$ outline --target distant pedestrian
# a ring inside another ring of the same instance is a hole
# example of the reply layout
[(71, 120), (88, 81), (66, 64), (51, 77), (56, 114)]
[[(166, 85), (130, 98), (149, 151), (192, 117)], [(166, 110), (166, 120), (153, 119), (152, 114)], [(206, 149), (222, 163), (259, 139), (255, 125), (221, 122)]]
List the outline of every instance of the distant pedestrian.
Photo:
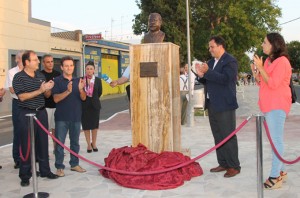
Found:
[[(265, 117), (274, 145), (281, 157), (284, 153), (284, 143), (283, 139), (284, 133), (284, 126), (286, 118), (290, 110), (292, 102), (291, 95), (291, 91), (289, 86), (292, 70), (287, 51), (287, 47), (283, 38), (279, 33), (270, 33), (266, 35), (262, 44), (263, 53), (269, 56), (268, 57), (263, 64), (263, 58), (255, 55), (253, 59), (255, 63), (250, 66), (255, 77), (257, 84), (259, 87), (259, 99), (258, 103), (261, 111), (265, 114)], [(287, 175), (284, 164), (277, 156), (273, 150), (272, 152), (272, 167), (268, 178), (264, 184), (264, 189), (273, 189), (280, 188), (287, 179)]]
[(186, 122), (186, 115), (188, 102), (187, 97), (188, 91), (189, 93), (188, 78), (185, 71), (185, 64), (180, 67), (180, 74), (179, 78), (180, 84), (180, 89), (181, 107), (181, 125), (184, 125)]
[(102, 84), (101, 79), (97, 77), (94, 75), (95, 69), (94, 62), (90, 61), (86, 64), (85, 71), (86, 69), (86, 74), (83, 79), (85, 84), (84, 89), (87, 95), (86, 100), (82, 102), (82, 119), (81, 117), (82, 128), (84, 131), (85, 136), (87, 144), (87, 152), (90, 153), (93, 151), (97, 153), (98, 149), (96, 145), (98, 128), (99, 128), (99, 116), (101, 107), (100, 98), (101, 94), (102, 96)]

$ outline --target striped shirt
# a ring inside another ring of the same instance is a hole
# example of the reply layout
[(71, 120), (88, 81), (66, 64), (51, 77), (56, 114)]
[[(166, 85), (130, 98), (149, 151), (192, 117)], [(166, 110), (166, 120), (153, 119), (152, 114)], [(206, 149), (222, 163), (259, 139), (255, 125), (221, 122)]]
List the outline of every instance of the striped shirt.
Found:
[[(27, 93), (35, 91), (39, 89), (42, 83), (42, 82), (46, 80), (44, 75), (41, 72), (37, 71), (35, 73), (35, 77), (30, 77), (23, 69), (22, 71), (16, 74), (15, 75), (13, 79), (13, 88), (16, 94), (18, 95), (23, 93)], [(18, 105), (21, 107), (31, 109), (35, 109), (39, 108), (44, 107), (45, 104), (44, 95), (42, 94), (39, 95), (33, 98), (23, 101), (18, 100)]]

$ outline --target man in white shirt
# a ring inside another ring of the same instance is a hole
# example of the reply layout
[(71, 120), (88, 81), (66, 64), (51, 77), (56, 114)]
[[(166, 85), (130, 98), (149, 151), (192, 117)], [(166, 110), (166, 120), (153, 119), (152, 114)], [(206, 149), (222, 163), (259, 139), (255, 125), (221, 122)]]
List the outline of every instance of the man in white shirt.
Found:
[[(0, 102), (2, 102), (3, 98), (3, 97), (5, 94), (6, 93), (4, 89), (2, 88), (0, 88)], [(2, 167), (0, 164), (0, 169), (2, 169)]]
[(20, 139), (19, 141), (20, 136), (18, 128), (18, 116), (20, 109), (17, 102), (18, 98), (14, 91), (12, 84), (13, 79), (15, 74), (23, 70), (22, 58), (23, 52), (24, 51), (21, 51), (17, 53), (15, 61), (16, 61), (17, 65), (9, 70), (7, 76), (6, 75), (5, 89), (9, 91), (12, 98), (12, 113), (13, 133), (13, 142), (12, 153), (15, 164), (14, 167), (15, 169), (19, 168), (20, 162), (20, 156), (19, 149)]
[[(116, 80), (113, 80), (110, 84), (111, 87), (116, 87), (114, 86), (125, 84), (123, 83), (129, 82), (130, 78), (130, 66), (128, 66), (125, 70), (124, 72), (120, 78)], [(127, 95), (129, 100), (130, 100), (130, 85), (127, 85), (126, 88)]]

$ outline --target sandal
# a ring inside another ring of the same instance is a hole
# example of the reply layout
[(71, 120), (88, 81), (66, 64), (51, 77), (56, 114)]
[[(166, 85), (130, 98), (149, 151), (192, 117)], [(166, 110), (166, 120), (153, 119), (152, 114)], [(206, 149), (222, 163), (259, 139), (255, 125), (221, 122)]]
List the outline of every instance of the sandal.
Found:
[(280, 188), (282, 187), (282, 183), (283, 181), (281, 177), (282, 176), (278, 176), (280, 177), (274, 178), (269, 177), (264, 184), (264, 188), (270, 190)]
[(287, 172), (280, 171), (280, 175), (282, 179), (283, 182), (285, 183), (287, 180), (288, 179)]

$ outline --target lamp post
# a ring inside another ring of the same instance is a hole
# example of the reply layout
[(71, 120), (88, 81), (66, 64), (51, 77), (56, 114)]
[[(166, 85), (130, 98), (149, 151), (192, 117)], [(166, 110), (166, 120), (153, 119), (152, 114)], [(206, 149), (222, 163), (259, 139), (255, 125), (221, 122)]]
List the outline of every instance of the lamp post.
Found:
[(188, 66), (188, 75), (189, 93), (189, 99), (187, 109), (187, 126), (190, 127), (194, 126), (194, 113), (193, 96), (191, 92), (192, 92), (193, 87), (191, 87), (191, 78), (192, 74), (191, 69), (191, 60), (190, 43), (190, 37), (189, 12), (189, 0), (186, 0), (186, 9), (187, 27), (187, 42)]

